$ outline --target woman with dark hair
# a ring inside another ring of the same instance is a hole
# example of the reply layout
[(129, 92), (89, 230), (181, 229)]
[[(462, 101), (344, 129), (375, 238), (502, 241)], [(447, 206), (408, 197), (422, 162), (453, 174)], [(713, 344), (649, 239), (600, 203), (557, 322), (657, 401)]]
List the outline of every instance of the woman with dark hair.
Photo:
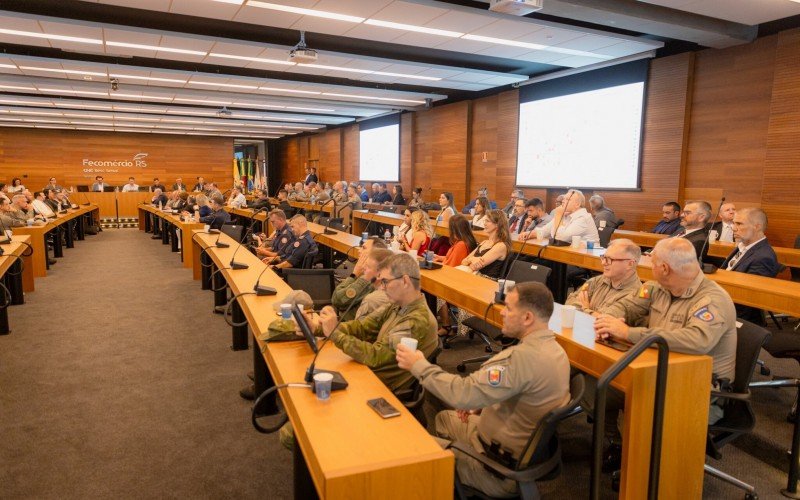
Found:
[(422, 198), (422, 194), (423, 190), (421, 187), (416, 187), (412, 192), (412, 199), (408, 201), (407, 206), (411, 208), (421, 208), (424, 202)]
[(504, 269), (507, 257), (511, 254), (512, 243), (508, 227), (508, 219), (503, 211), (496, 209), (489, 211), (485, 222), (485, 231), (488, 238), (482, 242), (462, 261), (462, 265), (467, 266), (473, 271), (493, 279), (499, 279)]
[(406, 205), (406, 201), (403, 195), (403, 187), (398, 184), (393, 185), (393, 195), (392, 205)]
[(437, 217), (437, 222), (448, 222), (450, 218), (457, 213), (454, 203), (454, 198), (452, 192), (442, 192), (439, 198), (439, 202), (441, 210)]
[(473, 228), (478, 229), (483, 229), (487, 214), (490, 209), (490, 204), (489, 200), (485, 197), (482, 196), (477, 198), (475, 203), (474, 210), (474, 215), (471, 222)]
[(462, 214), (457, 214), (450, 218), (449, 225), (450, 242), (452, 246), (450, 247), (445, 256), (436, 256), (434, 261), (453, 267), (460, 265), (464, 259), (475, 249), (477, 243), (471, 229), (469, 221)]
[(21, 193), (25, 191), (25, 187), (22, 183), (20, 178), (16, 177), (12, 179), (10, 186), (9, 184), (6, 189), (9, 194)]

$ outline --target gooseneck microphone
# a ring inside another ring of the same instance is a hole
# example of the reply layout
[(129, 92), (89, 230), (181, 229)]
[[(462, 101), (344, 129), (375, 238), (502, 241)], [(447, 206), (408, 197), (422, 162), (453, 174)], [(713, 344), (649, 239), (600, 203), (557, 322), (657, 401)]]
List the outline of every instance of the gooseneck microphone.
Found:
[(704, 242), (698, 257), (698, 261), (701, 268), (704, 274), (712, 274), (716, 272), (718, 268), (714, 265), (709, 263), (703, 263), (705, 253), (708, 246), (710, 242), (710, 229), (716, 221), (721, 211), (721, 208), (724, 203), (726, 198), (723, 196), (720, 201), (717, 212), (714, 218), (711, 222), (705, 238)]
[[(308, 383), (313, 382), (313, 378), (315, 371), (315, 365), (318, 355), (330, 339), (330, 335), (328, 335), (317, 350), (305, 374), (304, 380)], [(336, 330), (341, 323), (343, 317), (347, 315), (347, 314), (356, 302), (352, 300), (351, 302), (342, 314), (339, 315), (337, 322), (333, 329), (331, 330), (331, 334)], [(304, 325), (307, 329), (308, 326), (303, 316), (303, 320), (302, 325), (298, 320), (298, 324), (301, 324), (301, 329)], [(373, 278), (372, 282), (374, 283), (375, 279)], [(295, 310), (298, 310), (295, 305)]]

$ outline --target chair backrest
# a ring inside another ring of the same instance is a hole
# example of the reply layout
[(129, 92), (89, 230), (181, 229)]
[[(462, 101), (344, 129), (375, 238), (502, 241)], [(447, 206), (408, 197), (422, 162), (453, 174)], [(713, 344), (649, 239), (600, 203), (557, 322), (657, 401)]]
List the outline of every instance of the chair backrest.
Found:
[(766, 329), (744, 320), (739, 320), (743, 325), (737, 329), (737, 343), (735, 377), (732, 386), (733, 391), (737, 393), (748, 393), (750, 384), (759, 355), (763, 346), (770, 340), (771, 333)]
[(618, 219), (616, 223), (615, 229), (616, 228), (620, 228), (625, 222), (625, 220), (623, 219)]
[(329, 304), (335, 287), (335, 275), (333, 269), (305, 269), (283, 268), (282, 273), (286, 280), (287, 284), (296, 290), (302, 290), (308, 293), (314, 302), (315, 307)]
[(241, 242), (242, 237), (244, 229), (244, 225), (228, 224), (223, 224), (221, 227), (221, 232), (227, 235), (236, 241)]
[(551, 272), (549, 267), (520, 260), (516, 260), (511, 266), (511, 268), (507, 275), (507, 279), (514, 281), (515, 283), (534, 282), (545, 284)]
[(599, 239), (600, 246), (606, 249), (616, 228), (607, 225), (607, 226), (601, 229), (598, 229)]
[(566, 417), (579, 405), (585, 391), (585, 380), (582, 374), (577, 374), (570, 380), (570, 400), (566, 405), (552, 410), (541, 418), (526, 445), (523, 449), (516, 470), (522, 470), (533, 464), (546, 460), (549, 456), (551, 448), (550, 443), (555, 435), (558, 423)]
[(305, 256), (304, 257), (301, 267), (303, 269), (313, 269), (316, 259), (319, 254), (319, 247), (315, 244), (314, 246), (310, 247)]

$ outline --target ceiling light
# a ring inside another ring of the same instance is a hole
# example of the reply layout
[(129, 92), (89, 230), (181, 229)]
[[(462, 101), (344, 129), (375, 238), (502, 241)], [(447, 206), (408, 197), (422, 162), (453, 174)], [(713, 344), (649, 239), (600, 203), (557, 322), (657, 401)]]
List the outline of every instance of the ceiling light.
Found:
[(225, 105), (230, 104), (230, 101), (220, 101), (201, 99), (195, 99), (179, 98), (175, 97), (173, 101), (182, 102), (188, 102), (208, 104), (218, 104)]
[(402, 102), (414, 104), (425, 104), (425, 101), (412, 100), (408, 99), (391, 98), (370, 96), (364, 96), (344, 94), (334, 93), (330, 93), (326, 92), (322, 95), (347, 98), (364, 99), (369, 99), (385, 101), (396, 102)]
[(363, 24), (365, 24), (401, 30), (419, 32), (429, 34), (456, 38), (461, 37), (464, 33), (446, 30), (430, 28), (407, 24), (384, 21), (373, 19), (366, 19)]
[(187, 80), (181, 79), (177, 79), (154, 77), (148, 77), (132, 75), (114, 74), (110, 74), (109, 77), (119, 78), (123, 78), (136, 80), (153, 81), (163, 82), (178, 83), (185, 84)]
[(273, 105), (259, 104), (247, 102), (233, 102), (232, 105), (235, 106), (244, 106), (264, 108), (279, 109), (286, 109), (286, 106), (277, 105)]
[(61, 113), (56, 111), (50, 112), (44, 112), (24, 110), (7, 110), (8, 113), (13, 114), (37, 115), (46, 116), (61, 116)]
[(124, 93), (115, 93), (113, 97), (127, 97), (141, 99), (165, 100), (172, 100), (172, 97), (153, 96), (147, 95), (126, 94)]
[(540, 50), (565, 54), (607, 60), (615, 57), (583, 51), (563, 48), (513, 40), (508, 40), (499, 38), (468, 34), (461, 37), (464, 39), (489, 43), (525, 48), (533, 50)]
[(281, 121), (308, 121), (304, 118), (293, 118), (280, 116), (270, 115), (252, 115), (237, 113), (231, 114), (232, 117), (250, 119), (278, 120)]
[(9, 85), (0, 85), (0, 89), (18, 90), (22, 90), (35, 91), (36, 89), (32, 87), (15, 86)]
[(298, 14), (329, 19), (358, 23), (364, 22), (365, 18), (329, 12), (277, 4), (259, 1), (257, 0), (249, 0), (246, 5), (249, 6)]
[(246, 89), (250, 89), (254, 90), (258, 89), (258, 85), (251, 85), (231, 84), (197, 81), (190, 81), (187, 83), (197, 85), (216, 86), (233, 88)]
[(109, 105), (95, 105), (83, 104), (63, 103), (59, 103), (58, 107), (72, 107), (77, 108), (100, 109), (108, 109), (109, 111), (113, 107)]
[(70, 93), (88, 95), (108, 96), (107, 92), (82, 91), (63, 89), (45, 88), (39, 87), (39, 92), (62, 93)]
[(87, 118), (108, 118), (108, 116), (107, 115), (85, 114), (67, 113), (63, 113), (64, 118), (65, 117)]
[(113, 127), (113, 123), (109, 122), (108, 123), (104, 122), (88, 122), (76, 121), (70, 120), (70, 123), (74, 125), (83, 125), (100, 126), (104, 126)]
[(441, 81), (443, 78), (435, 77), (431, 77), (418, 75), (414, 75), (395, 73), (389, 72), (375, 71), (374, 74), (379, 75), (386, 76), (390, 76), (404, 78), (415, 79), (431, 81)]
[(21, 105), (47, 106), (51, 106), (54, 105), (50, 102), (44, 101), (32, 101), (18, 100), (4, 99), (0, 99), (0, 103), (14, 104)]
[(336, 109), (330, 108), (318, 108), (302, 107), (290, 106), (286, 106), (285, 109), (298, 110), (306, 111), (327, 112), (332, 112), (336, 111)]
[(207, 55), (207, 52), (201, 51), (174, 48), (141, 44), (136, 44), (123, 42), (105, 41), (106, 45), (109, 46), (121, 47), (166, 52), (193, 55), (199, 55), (203, 56)]
[(301, 64), (300, 67), (309, 67), (318, 69), (322, 69), (363, 74), (372, 74), (386, 76), (391, 76), (405, 78), (417, 79), (435, 81), (441, 80), (442, 78), (421, 76), (386, 72), (342, 67), (314, 64)]
[(7, 68), (16, 69), (17, 67), (15, 65), (11, 64), (0, 64), (0, 68)]
[(68, 36), (32, 32), (16, 30), (4, 29), (0, 28), (0, 34), (5, 34), (53, 40), (55, 40), (102, 45), (102, 40)]
[(30, 66), (19, 66), (19, 69), (32, 71), (53, 72), (69, 74), (82, 75), (100, 76), (105, 77), (106, 73), (95, 72), (74, 70), (70, 70), (55, 68), (38, 67)]
[(260, 87), (259, 90), (265, 91), (295, 93), (301, 94), (318, 95), (322, 93), (318, 91), (307, 91), (303, 90), (287, 89), (267, 87)]
[(216, 53), (209, 53), (208, 56), (213, 57), (241, 60), (270, 64), (274, 64), (292, 66), (296, 64), (285, 60), (279, 60), (263, 58), (255, 57), (242, 56), (230, 54)]

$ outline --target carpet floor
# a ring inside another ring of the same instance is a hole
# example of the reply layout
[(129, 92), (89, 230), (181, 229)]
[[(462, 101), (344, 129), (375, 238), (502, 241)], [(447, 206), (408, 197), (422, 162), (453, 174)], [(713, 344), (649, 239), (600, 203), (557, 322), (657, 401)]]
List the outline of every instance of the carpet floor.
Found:
[[(245, 373), (253, 368), (250, 351), (230, 351), (230, 329), (220, 316), (212, 314), (212, 294), (202, 290), (168, 247), (136, 230), (109, 230), (78, 243), (50, 270), (47, 278), (36, 280), (36, 292), (26, 295), (26, 304), (9, 310), (12, 334), (0, 337), (0, 498), (292, 498), (291, 454), (280, 446), (276, 435), (256, 434), (250, 423), (249, 403), (238, 396), (238, 390), (248, 383)], [(795, 396), (791, 390), (762, 390), (753, 394), (758, 424), (753, 434), (722, 450), (724, 458), (711, 464), (756, 486), (761, 499), (780, 498), (779, 489), (785, 487), (792, 427), (784, 418)], [(545, 498), (579, 498), (588, 496), (591, 428), (582, 415), (565, 422), (561, 430), (564, 465), (561, 476), (538, 485)], [(457, 341), (438, 358), (443, 367), (453, 372), (459, 360), (484, 354), (477, 342)], [(711, 499), (743, 498), (739, 491), (713, 478), (706, 478), (703, 497)], [(763, 358), (776, 375), (797, 376), (797, 362), (773, 359), (765, 352)], [(433, 399), (425, 403), (429, 424), (443, 404)], [(606, 476), (604, 498), (614, 498)]]

